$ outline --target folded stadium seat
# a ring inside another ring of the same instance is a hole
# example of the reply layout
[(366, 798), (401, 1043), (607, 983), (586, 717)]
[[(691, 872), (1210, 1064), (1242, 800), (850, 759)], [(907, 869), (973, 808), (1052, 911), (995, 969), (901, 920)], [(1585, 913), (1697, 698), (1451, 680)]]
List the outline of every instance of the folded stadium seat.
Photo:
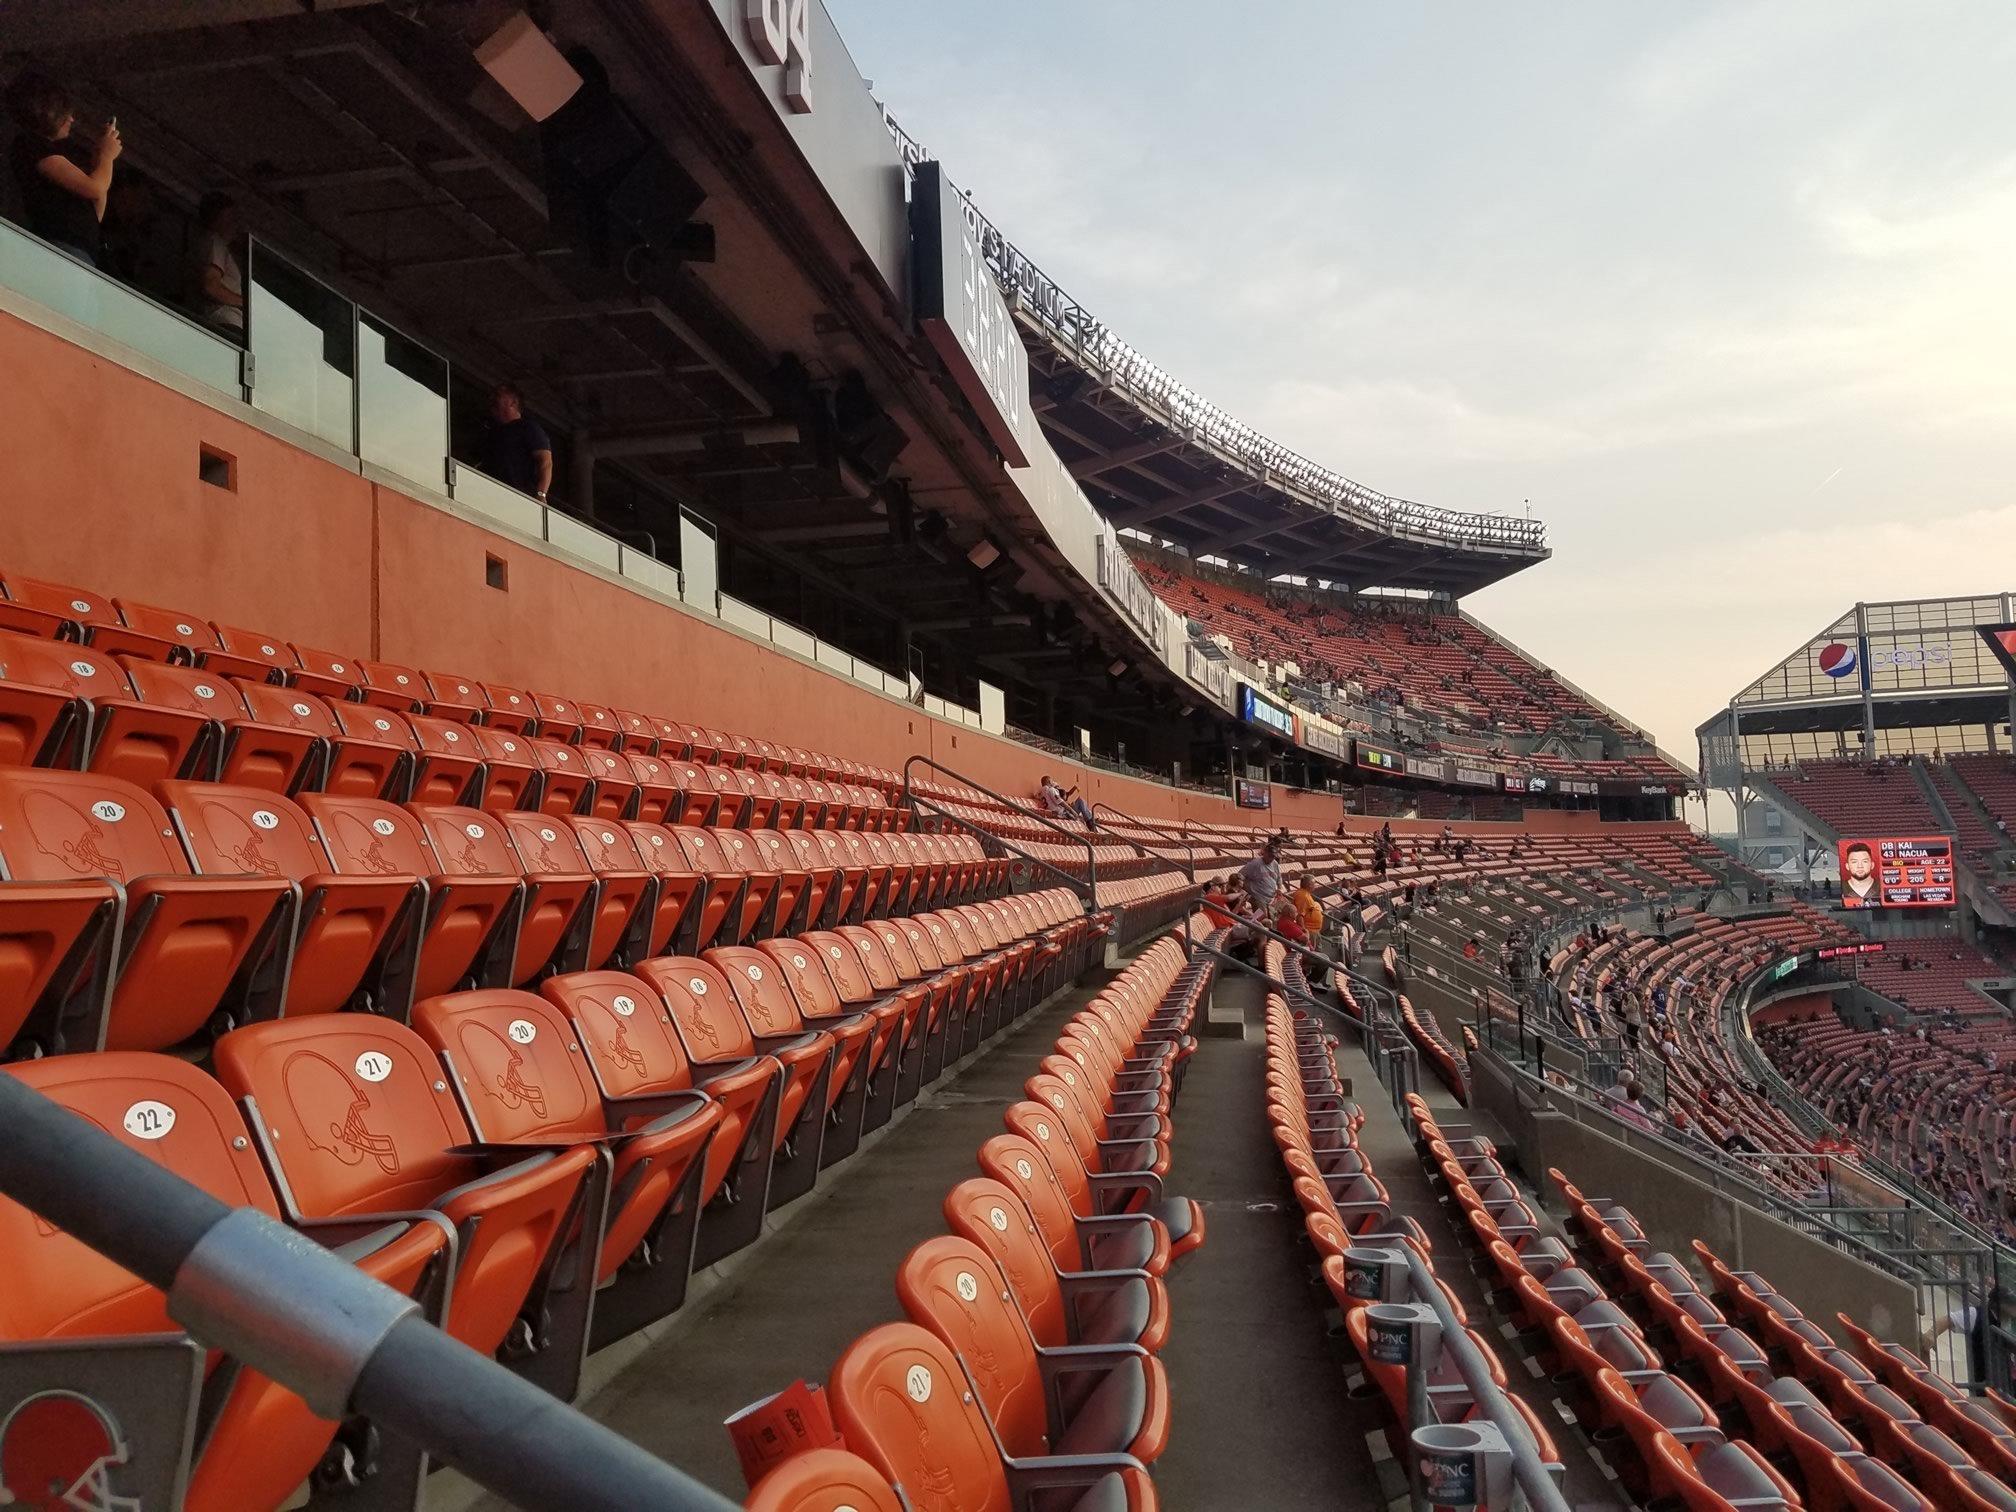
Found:
[(613, 708), (610, 713), (619, 733), (620, 749), (635, 754), (651, 754), (669, 762), (677, 758), (676, 747), (669, 754), (663, 746), (672, 729), (668, 722), (660, 721), (637, 711)]
[(844, 800), (838, 799), (828, 784), (821, 779), (809, 776), (802, 779), (806, 798), (805, 827), (816, 829), (839, 829), (845, 812)]
[(1167, 1340), (1170, 1318), (1168, 1295), (1162, 1281), (1142, 1270), (1088, 1272), (1059, 1270), (1043, 1232), (1015, 1189), (991, 1178), (974, 1178), (956, 1185), (943, 1202), (948, 1227), (992, 1255), (1009, 1281), (1039, 1346), (1134, 1343), (1157, 1353)]
[(644, 955), (693, 953), (700, 913), (699, 900), (706, 879), (686, 867), (683, 853), (672, 833), (659, 825), (630, 821), (612, 823), (577, 815), (570, 821), (593, 870), (623, 872), (641, 867), (650, 875), (652, 887), (646, 905), (651, 918)]
[(715, 817), (712, 822), (716, 827), (739, 828), (748, 826), (755, 803), (752, 780), (740, 769), (719, 765), (708, 765), (699, 769), (714, 792), (716, 801)]
[(759, 1039), (719, 967), (708, 960), (690, 957), (658, 957), (639, 963), (635, 972), (664, 1000), (695, 1073), (703, 1079), (722, 1064), (736, 1065), (761, 1055), (775, 1059), (785, 1070), (774, 1127), (775, 1157), (766, 1200), (772, 1209), (810, 1190), (820, 1168), (836, 1044), (826, 1033), (799, 1033)]
[(1757, 1509), (1761, 1512), (1790, 1512), (1802, 1505), (1797, 1491), (1748, 1444), (1725, 1442), (1712, 1445), (1685, 1445), (1669, 1433), (1648, 1429), (1644, 1449), (1649, 1486), (1654, 1497), (1673, 1498), (1684, 1508), (1718, 1512), (1731, 1508)]
[(255, 682), (285, 685), (289, 677), (302, 668), (293, 647), (283, 639), (265, 632), (213, 621), (210, 626), (215, 635), (215, 648), (197, 648), (195, 665), (218, 676), (241, 678)]
[[(696, 754), (693, 759), (709, 764), (739, 770), (746, 766), (749, 752), (747, 742), (738, 743), (733, 737), (712, 728), (689, 728)], [(711, 756), (698, 753), (711, 750)]]
[(853, 977), (856, 963), (845, 949), (833, 960), (827, 954), (838, 946), (823, 947), (810, 936), (763, 941), (758, 948), (769, 957), (788, 982), (807, 1027), (816, 1029), (857, 1018), (872, 1020), (875, 1033), (865, 1058), (865, 1085), (869, 1100), (863, 1130), (878, 1128), (888, 1121), (893, 1105), (908, 1100), (902, 1091), (903, 1074), (910, 1066), (909, 1052), (928, 992), (920, 988), (884, 996), (877, 992), (843, 998), (838, 978)]
[[(786, 924), (780, 910), (790, 890), (785, 876), (774, 868), (770, 857), (755, 845), (749, 833), (717, 826), (710, 830), (717, 851), (729, 869), (747, 878), (739, 925), (731, 918), (730, 929), (740, 929), (735, 943), (750, 943), (785, 932)], [(803, 878), (796, 883), (802, 893)], [(795, 905), (796, 895), (789, 900)]]
[(1103, 1169), (1090, 1166), (1066, 1126), (1074, 1116), (1068, 1108), (1061, 1110), (1033, 1101), (1013, 1103), (1003, 1116), (1009, 1130), (1040, 1149), (1077, 1219), (1097, 1218), (1119, 1214), (1140, 1214), (1150, 1217), (1166, 1231), (1171, 1261), (1201, 1246), (1206, 1235), (1202, 1207), (1191, 1199), (1165, 1195), (1160, 1172), (1145, 1167), (1134, 1169), (1123, 1163)]
[(933, 1333), (965, 1362), (998, 1440), (1010, 1456), (1127, 1454), (1152, 1464), (1167, 1446), (1170, 1390), (1162, 1362), (1138, 1346), (1116, 1346), (1095, 1356), (1079, 1351), (1048, 1352), (1037, 1345), (993, 1256), (964, 1238), (943, 1235), (916, 1246), (904, 1260), (896, 1276), (897, 1297), (911, 1321)]
[(759, 1044), (798, 1042), (809, 1036), (822, 1036), (832, 1048), (824, 1111), (836, 1126), (826, 1134), (822, 1160), (827, 1165), (857, 1147), (881, 1024), (868, 1014), (836, 1016), (816, 1025), (808, 1023), (791, 982), (806, 971), (806, 966), (787, 973), (772, 955), (753, 946), (712, 948), (702, 958), (720, 974)]
[(451, 872), (441, 864), (416, 813), (390, 802), (308, 793), (300, 801), (312, 820), (334, 873), (373, 876), (418, 876), (426, 890), (414, 994), (422, 998), (465, 987), (507, 987), (516, 955), (525, 885), (515, 866), (509, 874), (486, 875), (459, 869)]
[[(589, 919), (580, 962), (564, 969), (598, 969), (611, 964), (626, 966), (646, 956), (652, 917), (652, 879), (641, 861), (629, 867), (605, 867), (594, 865), (572, 820), (517, 811), (502, 816), (507, 837), (527, 877), (581, 879), (593, 881), (582, 906)], [(596, 836), (600, 853), (605, 856), (621, 837), (604, 825)], [(531, 927), (539, 900), (528, 904), (526, 924)], [(610, 833), (610, 841), (600, 842), (602, 832)]]
[(910, 912), (910, 893), (913, 874), (916, 869), (907, 856), (898, 854), (883, 835), (872, 832), (862, 832), (856, 839), (872, 859), (871, 865), (882, 869), (884, 879), (873, 915), (877, 917), (900, 916)]
[(541, 993), (565, 1013), (575, 1028), (611, 1118), (626, 1130), (649, 1121), (677, 1103), (677, 1094), (696, 1089), (705, 1092), (721, 1109), (721, 1122), (706, 1150), (697, 1197), (701, 1210), (695, 1269), (748, 1244), (760, 1231), (767, 1201), (776, 1141), (776, 1120), (786, 1075), (782, 1064), (770, 1055), (695, 1064), (661, 994), (642, 978), (622, 972), (590, 972), (551, 977), (541, 984)]
[(593, 808), (594, 777), (585, 754), (578, 748), (550, 739), (526, 736), (541, 774), (536, 806), (548, 815), (562, 816), (588, 812)]
[[(327, 759), (322, 739), (295, 718), (273, 723), (252, 712), (241, 689), (233, 682), (209, 671), (130, 658), (119, 658), (136, 695), (147, 704), (190, 712), (208, 721), (203, 754), (194, 764), (194, 775), (289, 795), (318, 775)], [(252, 685), (288, 704), (312, 697), (261, 684)]]
[(360, 663), (344, 655), (289, 642), (285, 648), (292, 653), (298, 665), (286, 673), (286, 684), (337, 701), (347, 701), (360, 698), (402, 711), (411, 706), (386, 697), (374, 701), (369, 698), (364, 687), (365, 677)]
[(920, 1506), (954, 1507), (975, 1512), (1027, 1512), (1039, 1506), (1049, 1512), (1152, 1512), (1158, 1505), (1152, 1483), (1138, 1461), (1122, 1454), (1030, 1459), (1004, 1458), (963, 1367), (937, 1336), (912, 1324), (887, 1324), (859, 1337), (835, 1363), (826, 1387), (835, 1420), (846, 1443), (895, 1484), (906, 1487)]
[[(883, 1072), (897, 1077), (896, 1104), (913, 1099), (919, 1080), (914, 1054), (924, 1046), (920, 1040), (933, 989), (922, 983), (904, 984), (887, 958), (877, 959), (878, 942), (835, 931), (809, 931), (799, 938), (819, 957), (843, 1011), (873, 1012), (891, 1026), (892, 1040), (882, 1053), (895, 1056), (893, 1073), (887, 1061), (882, 1064)], [(870, 1107), (871, 1126), (878, 1127), (889, 1115), (885, 1109)]]
[[(421, 696), (424, 713), (465, 723), (480, 723), (489, 708), (488, 698), (479, 682), (473, 678), (422, 669), (421, 676), (424, 686)], [(497, 728), (509, 729), (508, 723)]]
[(836, 876), (837, 895), (829, 908), (829, 917), (833, 923), (860, 921), (865, 914), (860, 905), (868, 880), (868, 871), (865, 858), (843, 844), (842, 836), (836, 831), (823, 829), (809, 835)]
[[(609, 821), (631, 816), (639, 807), (640, 783), (635, 759), (603, 747), (576, 747), (576, 752), (592, 784), (592, 796), (585, 811)], [(656, 758), (644, 757), (639, 759), (657, 768)], [(653, 821), (664, 811), (661, 802)], [(664, 794), (665, 801), (669, 802), (669, 784)]]
[(748, 910), (745, 902), (750, 888), (749, 874), (733, 866), (723, 846), (720, 831), (686, 826), (671, 827), (668, 832), (678, 847), (685, 869), (700, 876), (704, 880), (699, 894), (695, 937), (699, 950), (718, 944), (739, 944), (745, 942), (744, 923)]
[(34, 760), (53, 766), (78, 767), (145, 786), (162, 779), (200, 774), (209, 758), (211, 721), (188, 710), (145, 703), (136, 694), (126, 671), (111, 654), (92, 648), (0, 632), (0, 754), (25, 764)]
[[(432, 694), (426, 676), (415, 668), (399, 664), (374, 660), (355, 662), (355, 670), (361, 674), (361, 700), (366, 703), (391, 708), (403, 713), (425, 712), (443, 718), (437, 711), (424, 707)], [(454, 722), (466, 724), (476, 709), (472, 703), (463, 717), (456, 718)]]
[[(875, 937), (903, 987), (898, 989), (915, 1008), (903, 1042), (903, 1059), (896, 1101), (899, 1106), (912, 1100), (923, 1083), (926, 1062), (934, 1052), (942, 1059), (944, 1043), (952, 1027), (949, 1016), (957, 1000), (955, 993), (960, 978), (943, 966), (929, 946), (929, 934), (919, 922), (908, 918), (900, 920), (875, 920), (862, 927)], [(868, 956), (862, 956), (864, 967), (868, 965)]]
[(837, 922), (830, 915), (836, 911), (841, 880), (839, 868), (832, 863), (811, 832), (799, 829), (779, 832), (794, 867), (806, 875), (806, 885), (803, 917), (807, 928), (826, 928)]
[(675, 734), (679, 747), (676, 758), (704, 765), (715, 764), (719, 758), (718, 736), (700, 727), (684, 721), (671, 721)]
[[(523, 897), (515, 949), (507, 985), (527, 985), (550, 971), (570, 971), (584, 968), (594, 916), (589, 897), (596, 884), (564, 820), (548, 817), (530, 831), (536, 848), (529, 862), (516, 845), (506, 815), (459, 806), (411, 805), (410, 810), (419, 822), (439, 872), (454, 878), (523, 878)], [(548, 870), (547, 860), (578, 870)]]
[(225, 726), (221, 781), (245, 781), (234, 772), (257, 770), (249, 764), (260, 748), (244, 749), (257, 733), (265, 743), (287, 737), (312, 743), (312, 758), (293, 790), (348, 792), (358, 796), (402, 798), (409, 787), (414, 764), (412, 732), (397, 712), (347, 705), (354, 730), (344, 722), (335, 705), (314, 693), (247, 679), (235, 679), (234, 687), (259, 731), (241, 732)]
[[(928, 1016), (934, 998), (930, 987), (921, 980), (921, 969), (907, 939), (899, 939), (901, 932), (885, 920), (868, 925), (842, 925), (837, 931), (809, 933), (805, 939), (825, 946), (837, 980), (846, 968), (834, 963), (830, 948), (834, 938), (851, 948), (853, 965), (866, 976), (871, 992), (893, 995), (904, 1009), (904, 1030), (898, 1046), (905, 1063), (898, 1073), (902, 1082), (913, 1087), (921, 1083), (922, 1057), (928, 1053), (932, 1028)], [(901, 951), (919, 975), (907, 977), (897, 952)], [(910, 1094), (899, 1094), (906, 1102)]]
[(788, 934), (802, 931), (814, 923), (809, 915), (811, 872), (800, 864), (799, 854), (782, 832), (772, 829), (727, 834), (734, 862), (755, 873), (767, 873), (776, 878), (772, 934)]
[(792, 791), (789, 780), (770, 770), (766, 770), (755, 777), (762, 794), (760, 801), (767, 801), (774, 805), (768, 827), (779, 829), (798, 829), (803, 823), (806, 804), (804, 797)]
[(493, 813), (538, 808), (542, 777), (539, 757), (529, 737), (479, 726), (466, 726), (459, 730), (459, 741), (472, 742), (483, 769), (481, 791), (476, 805)]
[[(209, 658), (223, 653), (217, 631), (209, 622), (186, 612), (125, 599), (114, 599), (113, 604), (123, 625), (130, 631), (175, 648), (177, 652), (169, 656), (138, 654), (146, 660), (171, 660), (180, 665), (206, 666)], [(271, 671), (271, 658), (267, 658), (268, 665), (253, 675), (263, 678)], [(229, 675), (228, 670), (214, 670), (212, 676)], [(121, 651), (120, 655), (135, 655), (130, 651)]]
[[(412, 1026), (442, 1058), (471, 1131), (479, 1143), (565, 1149), (584, 1144), (600, 1146), (612, 1160), (595, 1283), (601, 1289), (621, 1278), (650, 1295), (624, 1308), (625, 1333), (667, 1315), (683, 1301), (697, 1237), (709, 1145), (724, 1121), (723, 1107), (701, 1090), (669, 1090), (630, 1102), (609, 1101), (578, 1048), (577, 1029), (560, 1006), (543, 996), (512, 990), (481, 990), (426, 999), (415, 1005)], [(603, 1339), (618, 1337), (605, 1317), (595, 1332)], [(613, 1299), (605, 1290), (596, 1305), (599, 1314)], [(636, 999), (648, 1014), (654, 1002), (646, 996)]]
[[(573, 702), (573, 708), (582, 723), (576, 742), (590, 748), (615, 750), (623, 748), (624, 730), (615, 711), (608, 706), (578, 700)], [(568, 700), (549, 700), (549, 703), (566, 703)], [(642, 754), (651, 753), (640, 745), (639, 749)]]
[[(645, 751), (625, 749), (609, 752), (628, 767), (628, 781), (634, 796), (628, 803), (628, 813), (616, 816), (657, 824), (664, 824), (678, 800), (678, 790), (671, 764)], [(602, 785), (606, 779), (620, 789), (623, 779), (613, 770), (607, 774), (598, 769), (597, 812), (607, 814)], [(588, 749), (593, 752), (606, 749), (591, 744)]]
[[(520, 1366), (564, 1400), (574, 1395), (593, 1293), (587, 1279), (599, 1234), (581, 1234), (576, 1257), (569, 1244), (600, 1178), (597, 1148), (584, 1144), (527, 1153), (507, 1146), (477, 1153), (473, 1132), (447, 1084), (437, 1055), (414, 1030), (373, 1015), (335, 1014), (254, 1024), (220, 1037), (213, 1051), (218, 1079), (244, 1106), (245, 1115), (291, 1217), (371, 1221), (378, 1215), (438, 1211), (456, 1227), (456, 1267), (445, 1330), (482, 1354), (535, 1355), (539, 1369)], [(501, 1069), (511, 1095), (536, 1105), (543, 1089), (525, 1079), (522, 1050), (513, 1048)]]
[(952, 928), (946, 917), (934, 911), (915, 916), (912, 921), (922, 927), (929, 937), (931, 948), (950, 967), (963, 969), (967, 978), (964, 1011), (958, 1023), (949, 1026), (942, 1064), (948, 1064), (974, 1051), (1000, 1024), (1004, 964), (998, 957), (982, 956), (966, 937)]
[(757, 1482), (744, 1504), (746, 1512), (912, 1512), (909, 1501), (891, 1486), (883, 1473), (858, 1456), (841, 1449), (825, 1448), (801, 1452), (778, 1463)]
[(1157, 1277), (1166, 1273), (1170, 1262), (1171, 1239), (1166, 1228), (1147, 1214), (1096, 1215), (1081, 1217), (1073, 1209), (1069, 1194), (1036, 1141), (1006, 1132), (982, 1143), (978, 1159), (983, 1172), (1016, 1192), (1038, 1224), (1058, 1269), (1106, 1270), (1135, 1268)]
[[(282, 1213), (271, 1182), (226, 1091), (187, 1062), (163, 1055), (128, 1052), (56, 1057), (6, 1068), (14, 1077), (220, 1201), (279, 1219)], [(259, 1512), (284, 1505), (322, 1460), (339, 1426), (315, 1416), (301, 1399), (263, 1376), (214, 1354), (207, 1357), (203, 1427), (182, 1507), (188, 1512)], [(0, 1250), (8, 1255), (9, 1285), (0, 1304), (0, 1336), (13, 1345), (180, 1333), (161, 1292), (25, 1209), (0, 1197)], [(359, 1233), (356, 1225), (336, 1252), (382, 1284), (422, 1300), (438, 1299), (453, 1247), (446, 1224), (408, 1215)], [(15, 1486), (29, 1497), (26, 1507), (116, 1506), (37, 1494), (45, 1488)], [(385, 1462), (388, 1489), (398, 1484), (400, 1470)]]
[(540, 710), (532, 695), (523, 690), (491, 683), (476, 684), (476, 693), (480, 700), (479, 720), (487, 727), (528, 735), (533, 733), (540, 720)]
[(712, 824), (720, 806), (719, 798), (705, 768), (690, 762), (678, 760), (666, 760), (667, 773), (673, 789), (673, 797), (663, 822), (669, 825), (706, 826)]
[(157, 790), (196, 873), (212, 876), (249, 875), (286, 880), (293, 889), (291, 962), (283, 1012), (292, 1016), (361, 1007), (404, 1022), (412, 1002), (426, 895), (416, 875), (335, 874), (309, 815), (294, 803), (256, 788), (170, 781)]
[(782, 796), (789, 806), (790, 822), (780, 823), (780, 827), (792, 829), (819, 829), (824, 807), (824, 800), (814, 796), (811, 785), (800, 775), (786, 775), (778, 780)]
[(38, 638), (84, 642), (104, 657), (128, 654), (152, 660), (188, 663), (192, 656), (187, 646), (144, 631), (128, 628), (114, 603), (91, 592), (67, 585), (8, 574), (0, 582), (0, 627)]
[[(293, 895), (288, 880), (265, 876), (199, 877), (192, 872), (159, 801), (137, 787), (98, 774), (0, 768), (0, 866), (13, 884), (67, 884), (105, 878), (124, 890), (116, 963), (87, 953), (52, 972), (29, 966), (41, 983), (37, 1002), (25, 1016), (27, 1034), (42, 1050), (164, 1049), (210, 1030), (279, 1013), (287, 986), (286, 940), (292, 927)], [(31, 924), (39, 927), (84, 906), (65, 891), (27, 885), (0, 890), (13, 931)], [(22, 959), (32, 964), (40, 952), (31, 948)]]

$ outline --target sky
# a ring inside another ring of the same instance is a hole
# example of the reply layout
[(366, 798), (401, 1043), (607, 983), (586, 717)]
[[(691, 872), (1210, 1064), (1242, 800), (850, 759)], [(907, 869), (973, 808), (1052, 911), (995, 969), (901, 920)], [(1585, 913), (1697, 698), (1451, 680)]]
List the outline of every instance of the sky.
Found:
[(1384, 492), (1452, 509), (1533, 513), (1546, 522), (1553, 559), (1465, 600), (1482, 621), (1694, 762), (1696, 724), (1857, 601), (2016, 590), (2016, 5), (1996, 0), (1749, 0), (1651, 5), (1582, 0), (1499, 6), (1441, 0), (1018, 0), (1003, 6), (928, 0), (827, 0), (842, 35), (877, 95), (1017, 246), (1128, 343), (1212, 401), (1303, 454)]

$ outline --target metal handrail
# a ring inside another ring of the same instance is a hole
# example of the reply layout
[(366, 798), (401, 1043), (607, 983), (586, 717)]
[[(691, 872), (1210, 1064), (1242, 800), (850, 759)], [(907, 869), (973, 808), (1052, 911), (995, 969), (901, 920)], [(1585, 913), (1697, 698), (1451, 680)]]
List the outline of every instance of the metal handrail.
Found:
[[(1119, 810), (1100, 800), (1092, 805), (1095, 816), (1103, 813), (1117, 818), (1125, 822), (1138, 825), (1183, 847), (1186, 853), (1186, 861), (1182, 869), (1189, 880), (1195, 882), (1194, 842), (1179, 836), (1172, 836), (1162, 827)], [(1115, 833), (1112, 838), (1133, 846), (1144, 855), (1173, 866), (1174, 863), (1141, 845)]]
[(1412, 1293), (1434, 1311), (1440, 1329), (1442, 1349), (1452, 1358), (1468, 1393), (1493, 1426), (1497, 1428), (1511, 1451), (1513, 1476), (1534, 1512), (1573, 1512), (1554, 1479), (1524, 1417), (1508, 1402), (1506, 1389), (1495, 1384), (1490, 1367), (1471, 1336), (1467, 1325), (1456, 1316), (1442, 1282), (1424, 1256), (1411, 1243), (1395, 1246), (1406, 1259)]
[(320, 1417), (362, 1416), (522, 1508), (573, 1512), (627, 1512), (644, 1506), (668, 1512), (735, 1512), (736, 1504), (426, 1322), (413, 1301), (253, 1208), (232, 1208), (14, 1077), (0, 1074), (0, 1192), (165, 1293), (168, 1314), (201, 1345), (222, 1350), (304, 1398)]
[[(1097, 907), (1097, 865), (1095, 849), (1089, 837), (1066, 830), (1045, 815), (1023, 810), (1019, 804), (927, 756), (914, 753), (904, 765), (902, 802), (908, 802), (914, 813), (921, 803), (927, 803), (942, 817), (950, 819), (1013, 852), (1024, 860), (1071, 880), (1075, 891), (1081, 888), (1087, 901)], [(1081, 885), (1060, 868), (1032, 856), (969, 820), (946, 809), (936, 800), (925, 797), (914, 790), (911, 770), (920, 763), (987, 796), (1003, 806), (1024, 814), (1067, 839), (1084, 845), (1087, 852), (1087, 878)]]

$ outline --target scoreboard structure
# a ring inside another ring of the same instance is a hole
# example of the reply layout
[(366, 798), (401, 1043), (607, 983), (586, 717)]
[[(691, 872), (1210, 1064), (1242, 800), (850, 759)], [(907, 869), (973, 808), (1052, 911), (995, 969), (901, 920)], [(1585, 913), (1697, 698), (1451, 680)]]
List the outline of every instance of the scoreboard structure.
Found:
[(1841, 905), (1846, 908), (1928, 908), (1953, 906), (1956, 897), (1954, 843), (1950, 836), (1843, 838), (1839, 843)]

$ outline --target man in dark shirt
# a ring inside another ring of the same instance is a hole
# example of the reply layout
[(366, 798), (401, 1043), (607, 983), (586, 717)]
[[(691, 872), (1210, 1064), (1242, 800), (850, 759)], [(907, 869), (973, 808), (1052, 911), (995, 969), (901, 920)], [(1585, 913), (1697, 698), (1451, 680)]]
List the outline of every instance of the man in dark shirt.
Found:
[(521, 393), (511, 384), (500, 384), (493, 390), (491, 406), (492, 422), (482, 436), (479, 456), (481, 469), (494, 479), (545, 502), (547, 498), (553, 474), (552, 444), (548, 435), (537, 422), (524, 415)]

